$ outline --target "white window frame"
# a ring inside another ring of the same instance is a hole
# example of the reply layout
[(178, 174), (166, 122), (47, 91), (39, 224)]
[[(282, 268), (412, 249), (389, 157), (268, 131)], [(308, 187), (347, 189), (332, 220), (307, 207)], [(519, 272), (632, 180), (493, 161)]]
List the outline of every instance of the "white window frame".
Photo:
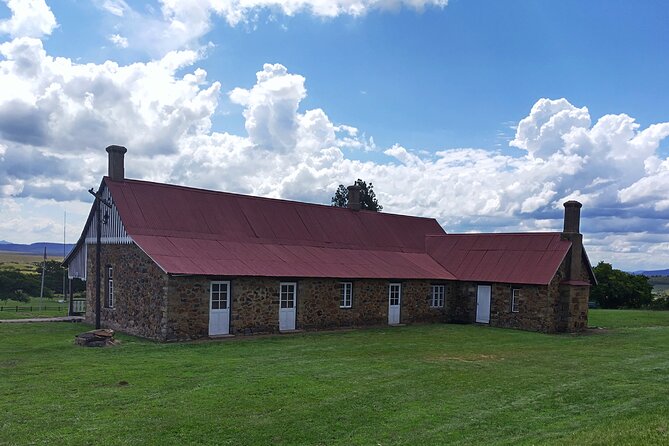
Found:
[(340, 308), (352, 308), (352, 282), (340, 282)]
[(431, 286), (431, 297), (430, 308), (443, 308), (445, 303), (445, 285), (436, 284)]
[[(297, 296), (297, 282), (280, 282), (279, 299), (279, 308), (281, 309), (296, 308), (297, 304), (296, 298)], [(283, 306), (288, 304), (288, 302), (292, 302), (292, 306)], [(285, 298), (290, 295), (292, 295), (292, 300)], [(285, 286), (285, 291), (283, 290)]]
[(115, 305), (114, 295), (113, 272), (113, 266), (107, 266), (107, 289), (106, 302), (106, 307), (113, 309)]
[[(402, 288), (401, 283), (390, 283), (389, 286), (389, 304), (395, 306), (395, 305), (399, 305), (401, 304), (401, 300)], [(394, 300), (396, 300), (396, 303), (393, 303)]]
[(514, 313), (518, 313), (519, 311), (520, 288), (512, 288), (511, 295), (511, 312)]
[[(210, 281), (210, 310), (222, 310), (229, 309), (230, 303), (230, 281)], [(224, 299), (226, 306), (225, 308), (220, 308), (220, 302), (222, 302), (221, 296), (224, 296)], [(214, 308), (214, 302), (218, 302), (218, 308)], [(221, 285), (225, 285), (225, 291), (222, 291)], [(213, 298), (216, 294), (216, 299)], [(215, 290), (215, 286), (217, 289)]]

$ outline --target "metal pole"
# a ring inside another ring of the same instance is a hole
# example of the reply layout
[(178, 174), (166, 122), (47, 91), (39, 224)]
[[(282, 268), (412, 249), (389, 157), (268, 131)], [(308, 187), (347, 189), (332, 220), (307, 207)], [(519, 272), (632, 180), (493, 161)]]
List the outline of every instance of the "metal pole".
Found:
[[(111, 204), (101, 196), (101, 192), (102, 188), (96, 192), (94, 192), (92, 187), (89, 191), (95, 198), (95, 203), (97, 206), (97, 211), (96, 227), (97, 231), (96, 238), (96, 291), (95, 300), (96, 322), (96, 329), (100, 329), (101, 305), (100, 295), (101, 287), (101, 241), (102, 219), (102, 204), (111, 209)], [(105, 218), (105, 225), (107, 222)]]
[(73, 302), (72, 283), (72, 279), (68, 279), (69, 289), (68, 309), (68, 316), (73, 316)]
[[(63, 268), (63, 277), (62, 290), (63, 300), (67, 300), (66, 284), (67, 282), (67, 268)], [(64, 211), (64, 215), (63, 238), (63, 261), (65, 260), (66, 254), (66, 211)]]
[(44, 289), (45, 273), (47, 254), (46, 253), (46, 245), (44, 248), (44, 253), (43, 264), (41, 281), (40, 298), (40, 302), (39, 306), (41, 311), (41, 309), (43, 305), (43, 293)]
[(96, 329), (101, 329), (101, 324), (100, 322), (101, 318), (100, 314), (101, 310), (101, 300), (100, 296), (101, 292), (101, 228), (102, 224), (101, 207), (101, 201), (96, 195), (97, 213), (97, 218), (96, 250), (96, 279), (95, 312), (96, 310), (95, 325)]

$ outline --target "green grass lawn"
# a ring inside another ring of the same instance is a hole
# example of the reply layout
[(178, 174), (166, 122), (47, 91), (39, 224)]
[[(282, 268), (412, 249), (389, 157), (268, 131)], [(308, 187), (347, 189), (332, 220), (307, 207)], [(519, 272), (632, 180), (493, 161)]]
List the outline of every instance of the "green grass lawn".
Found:
[(609, 328), (584, 335), (551, 335), (470, 325), (426, 325), (161, 345), (121, 335), (121, 346), (102, 349), (74, 347), (73, 336), (89, 327), (76, 323), (0, 324), (0, 444), (163, 445), (207, 444), (226, 445), (302, 445), (565, 444), (669, 444), (669, 312), (593, 310), (591, 314), (592, 325)]
[[(4, 301), (0, 300), (0, 320), (5, 319), (15, 319), (38, 318), (62, 316), (66, 316), (68, 312), (68, 302), (58, 303), (58, 299), (63, 297), (50, 299), (48, 298), (41, 299), (38, 297), (32, 297), (29, 302), (23, 302), (11, 300)], [(16, 309), (17, 305), (19, 308), (18, 312)]]

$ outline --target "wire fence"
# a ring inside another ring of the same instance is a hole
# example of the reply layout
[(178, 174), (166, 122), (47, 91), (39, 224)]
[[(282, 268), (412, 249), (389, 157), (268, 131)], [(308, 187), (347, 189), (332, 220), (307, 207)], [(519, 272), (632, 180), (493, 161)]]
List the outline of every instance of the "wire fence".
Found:
[[(65, 312), (69, 311), (69, 307), (67, 303), (60, 305), (23, 305), (25, 306), (17, 305), (0, 305), (0, 312), (50, 312)], [(85, 301), (80, 301), (74, 300), (72, 303), (72, 308), (74, 313), (83, 313), (85, 310)]]
[(0, 306), (0, 312), (4, 311), (15, 312), (25, 312), (44, 311), (48, 311), (59, 312), (68, 310), (68, 306)]

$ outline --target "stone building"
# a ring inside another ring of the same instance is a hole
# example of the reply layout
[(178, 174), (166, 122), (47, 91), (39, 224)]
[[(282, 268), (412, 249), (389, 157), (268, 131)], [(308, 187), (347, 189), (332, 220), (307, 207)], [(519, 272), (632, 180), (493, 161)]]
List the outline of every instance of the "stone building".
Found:
[(566, 202), (563, 233), (475, 234), (446, 234), (435, 219), (380, 213), (360, 209), (358, 188), (349, 187), (349, 208), (342, 208), (235, 194), (127, 179), (124, 175), (124, 147), (108, 146), (109, 173), (103, 180), (79, 241), (65, 260), (70, 276), (87, 280), (87, 322), (98, 320), (105, 327), (159, 341), (172, 341), (221, 336), (285, 332), (300, 330), (437, 322), (475, 323), (553, 333), (582, 331), (587, 327), (589, 286), (596, 282), (579, 234), (580, 202)]

